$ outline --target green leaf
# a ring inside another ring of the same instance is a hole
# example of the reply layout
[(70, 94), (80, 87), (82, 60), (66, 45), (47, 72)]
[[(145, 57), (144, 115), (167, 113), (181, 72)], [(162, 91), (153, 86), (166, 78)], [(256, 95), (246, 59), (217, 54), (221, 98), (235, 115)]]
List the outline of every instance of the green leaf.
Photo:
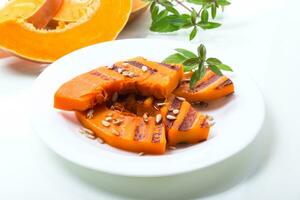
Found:
[(180, 14), (174, 7), (170, 6), (166, 6), (165, 8), (167, 8), (165, 9), (172, 13), (176, 15), (180, 15)]
[(184, 64), (184, 72), (188, 72), (191, 71), (197, 67), (198, 65), (197, 64), (195, 65), (185, 66)]
[(151, 15), (152, 20), (156, 20), (157, 16), (158, 16), (159, 8), (154, 1), (151, 5), (150, 9)]
[(199, 58), (190, 58), (186, 60), (183, 62), (183, 65), (187, 66), (191, 66), (195, 65), (199, 63)]
[(203, 23), (207, 23), (208, 22), (209, 14), (207, 10), (205, 8), (201, 13), (201, 22)]
[(225, 0), (218, 0), (218, 4), (222, 6), (227, 6), (231, 4), (229, 1)]
[(217, 9), (216, 4), (212, 4), (211, 9), (211, 15), (213, 19), (215, 19), (217, 11)]
[(213, 72), (219, 76), (222, 76), (223, 75), (221, 71), (217, 66), (213, 65), (209, 65), (208, 68), (212, 70)]
[(195, 26), (189, 36), (189, 39), (192, 40), (194, 39), (198, 31), (197, 27)]
[(197, 17), (197, 13), (195, 9), (193, 8), (191, 15), (191, 21), (194, 26), (196, 23)]
[(187, 2), (198, 5), (201, 5), (206, 4), (210, 2), (210, 0), (187, 0)]
[(190, 51), (185, 49), (179, 48), (175, 49), (175, 50), (180, 53), (187, 58), (193, 58), (197, 57), (197, 55)]
[(213, 57), (209, 58), (205, 61), (209, 64), (207, 65), (215, 65), (222, 64), (222, 63), (219, 59), (215, 58), (211, 58)]
[(199, 44), (201, 45), (197, 48), (198, 54), (198, 55), (203, 62), (206, 58), (206, 49), (204, 45), (203, 44)]
[(217, 64), (216, 66), (221, 70), (227, 71), (231, 71), (232, 72), (233, 71), (231, 67), (225, 64)]
[(150, 30), (156, 32), (171, 32), (179, 30), (182, 27), (188, 23), (190, 19), (188, 15), (184, 14), (182, 15), (171, 15), (165, 16), (159, 19), (160, 20), (153, 21), (151, 25)]
[(201, 80), (205, 74), (206, 70), (206, 68), (204, 66), (204, 62), (201, 62), (198, 67), (198, 68), (192, 75), (190, 83), (190, 88), (193, 89), (194, 89), (195, 84), (196, 86), (197, 81)]
[(201, 22), (196, 25), (200, 26), (200, 27), (205, 30), (208, 29), (212, 29), (220, 27), (222, 25), (219, 23), (214, 22), (210, 22), (204, 23)]
[(183, 63), (187, 58), (182, 55), (178, 53), (174, 53), (176, 54), (173, 54), (164, 59), (163, 62), (173, 64), (173, 63), (176, 64)]

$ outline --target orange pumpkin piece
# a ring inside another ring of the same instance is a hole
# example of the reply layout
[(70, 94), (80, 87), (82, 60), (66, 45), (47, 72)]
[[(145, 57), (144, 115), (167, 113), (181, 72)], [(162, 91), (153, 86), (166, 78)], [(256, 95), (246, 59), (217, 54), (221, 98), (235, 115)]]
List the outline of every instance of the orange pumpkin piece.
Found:
[(100, 104), (108, 100), (117, 92), (122, 94), (129, 93), (137, 93), (144, 96), (148, 96), (152, 95), (160, 99), (168, 96), (177, 86), (183, 74), (182, 67), (179, 65), (170, 65), (149, 61), (143, 58), (139, 57), (127, 61), (119, 62), (109, 67), (101, 67), (78, 76), (62, 85), (57, 91), (54, 98), (54, 107), (59, 109), (68, 110), (73, 110), (82, 111), (92, 107), (98, 103)]
[(0, 23), (7, 21), (14, 20), (26, 20), (37, 28), (44, 28), (49, 22), (57, 13), (61, 6), (63, 1), (61, 0), (12, 0), (5, 5), (5, 7), (0, 10)]
[[(179, 143), (197, 143), (201, 141), (207, 140), (209, 134), (210, 126), (207, 119), (207, 116), (195, 110), (191, 105), (191, 104), (181, 97), (177, 97), (172, 94), (169, 98), (164, 101), (156, 100), (152, 97), (143, 98), (134, 100), (132, 96), (129, 97), (121, 102), (125, 109), (127, 109), (131, 112), (136, 112), (138, 116), (143, 116), (145, 112), (150, 116), (155, 116), (158, 114), (162, 114), (162, 120), (165, 125), (167, 137), (168, 145), (174, 146)], [(131, 109), (133, 104), (137, 105), (136, 106), (135, 110)]]
[[(74, 23), (64, 24), (66, 25), (61, 24), (53, 29), (49, 30), (37, 29), (26, 21), (14, 19), (0, 22), (0, 48), (26, 59), (39, 62), (50, 63), (71, 52), (86, 46), (115, 39), (127, 22), (131, 11), (131, 0), (94, 0), (89, 10), (82, 19)], [(46, 0), (53, 2), (59, 0)], [(47, 16), (50, 16), (48, 12)]]
[(173, 94), (183, 97), (188, 101), (192, 103), (195, 102), (209, 101), (218, 99), (234, 93), (234, 85), (233, 83), (228, 77), (224, 76), (219, 76), (210, 70), (207, 70), (205, 76), (200, 80), (196, 83), (195, 87), (192, 91), (189, 86), (189, 81), (191, 77), (192, 73), (185, 74), (178, 88), (174, 90)]
[(77, 117), (82, 124), (87, 128), (91, 130), (106, 143), (114, 147), (129, 151), (136, 152), (141, 152), (149, 154), (163, 154), (166, 148), (166, 144), (165, 129), (162, 123), (159, 124), (155, 123), (155, 117), (149, 117), (147, 122), (144, 121), (142, 117), (139, 117), (131, 113), (121, 112), (122, 111), (108, 109), (105, 105), (99, 105), (94, 108), (93, 117), (88, 119), (87, 112), (76, 112)]

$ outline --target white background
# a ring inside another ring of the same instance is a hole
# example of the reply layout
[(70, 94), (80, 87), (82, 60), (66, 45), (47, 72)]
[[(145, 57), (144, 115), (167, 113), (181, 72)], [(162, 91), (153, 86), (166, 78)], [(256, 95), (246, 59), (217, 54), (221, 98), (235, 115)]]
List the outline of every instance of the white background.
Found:
[[(0, 199), (7, 200), (23, 199), (38, 200), (68, 199), (72, 200), (117, 199), (223, 199), (228, 200), (251, 199), (283, 199), (296, 200), (300, 199), (299, 181), (300, 177), (300, 133), (299, 129), (300, 99), (300, 86), (299, 82), (300, 66), (300, 16), (299, 12), (300, 2), (296, 0), (281, 1), (277, 0), (254, 0), (250, 1), (240, 0), (233, 0), (231, 5), (219, 19), (224, 24), (221, 28), (209, 31), (201, 32), (194, 42), (199, 43), (218, 45), (223, 51), (214, 53), (225, 62), (228, 57), (236, 63), (227, 63), (247, 73), (256, 81), (264, 96), (267, 110), (267, 116), (261, 132), (254, 142), (237, 155), (207, 169), (177, 176), (160, 178), (139, 178), (121, 177), (88, 170), (72, 164), (60, 158), (45, 147), (31, 129), (27, 113), (31, 111), (27, 107), (32, 83), (42, 69), (42, 66), (15, 58), (6, 58), (0, 59), (0, 168)], [(149, 17), (147, 13), (126, 28), (119, 38), (145, 37), (150, 38), (162, 38), (187, 41), (187, 32), (183, 31), (178, 33), (162, 35), (148, 32)], [(250, 123), (245, 129), (252, 128)]]

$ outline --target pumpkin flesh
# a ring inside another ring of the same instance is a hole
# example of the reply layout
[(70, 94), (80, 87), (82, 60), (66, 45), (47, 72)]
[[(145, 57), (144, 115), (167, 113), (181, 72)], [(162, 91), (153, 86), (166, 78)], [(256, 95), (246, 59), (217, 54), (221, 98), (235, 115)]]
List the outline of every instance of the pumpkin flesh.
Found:
[(88, 13), (83, 19), (76, 23), (68, 25), (61, 29), (49, 30), (37, 30), (30, 24), (22, 21), (10, 20), (0, 23), (0, 48), (1, 48), (19, 56), (27, 59), (46, 63), (53, 62), (64, 55), (82, 47), (98, 43), (115, 39), (116, 37), (123, 28), (128, 20), (131, 9), (131, 0), (101, 0), (101, 4), (99, 0), (95, 0)]
[[(143, 96), (149, 96), (153, 95), (157, 98), (164, 98), (170, 95), (172, 91), (176, 88), (183, 75), (183, 71), (181, 65), (167, 65), (150, 61), (140, 57), (129, 60), (115, 63), (112, 67), (100, 67), (96, 69), (78, 76), (62, 85), (57, 91), (54, 98), (54, 106), (59, 109), (68, 110), (73, 110), (82, 111), (92, 107), (98, 103), (100, 104), (110, 99), (113, 94), (117, 92), (122, 94), (137, 93)], [(132, 77), (126, 76), (124, 72), (128, 72), (132, 73)], [(143, 66), (147, 66), (147, 71), (142, 70)]]
[(184, 97), (186, 100), (192, 103), (207, 101), (216, 100), (231, 94), (234, 93), (234, 85), (233, 83), (228, 77), (224, 76), (219, 76), (210, 70), (207, 70), (203, 78), (196, 83), (195, 87), (192, 91), (189, 86), (189, 81), (192, 75), (191, 73), (185, 74), (183, 79), (178, 87), (178, 88), (175, 89), (173, 93), (178, 96)]

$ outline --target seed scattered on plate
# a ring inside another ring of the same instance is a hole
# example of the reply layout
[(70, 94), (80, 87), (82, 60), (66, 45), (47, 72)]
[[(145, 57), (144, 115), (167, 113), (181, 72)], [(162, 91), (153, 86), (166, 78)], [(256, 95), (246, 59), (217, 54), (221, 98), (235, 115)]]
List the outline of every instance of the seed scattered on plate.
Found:
[(113, 101), (111, 102), (116, 102), (118, 99), (118, 93), (116, 91), (113, 95), (111, 100)]
[(208, 115), (206, 115), (206, 119), (209, 121), (213, 121), (214, 119), (212, 116)]
[(112, 119), (112, 117), (106, 117), (105, 120), (106, 121), (110, 122)]
[(175, 120), (177, 118), (175, 116), (171, 115), (167, 115), (166, 118), (170, 120)]
[(148, 113), (144, 113), (143, 116), (143, 118), (144, 122), (148, 122)]
[(217, 123), (215, 122), (210, 122), (209, 125), (211, 127), (215, 125)]
[(113, 119), (112, 123), (115, 125), (120, 125), (123, 121), (124, 120), (118, 119)]
[(97, 138), (97, 141), (102, 144), (106, 143), (100, 138)]
[(162, 115), (161, 114), (157, 114), (155, 118), (156, 123), (159, 124), (162, 120)]
[(142, 69), (143, 72), (147, 72), (148, 71), (148, 67), (143, 65), (141, 69)]
[(103, 122), (101, 122), (103, 126), (108, 127), (110, 126), (110, 122), (103, 120), (101, 121)]
[(169, 149), (172, 150), (176, 150), (176, 147), (174, 146), (169, 146)]
[(185, 101), (185, 98), (177, 96), (176, 97), (177, 99), (181, 101)]
[(117, 72), (118, 70), (118, 73), (122, 74), (121, 73), (125, 70), (122, 68), (118, 68)]
[(171, 112), (174, 112), (172, 113), (176, 115), (179, 114), (180, 111), (177, 109), (175, 109)]
[(95, 110), (92, 109), (88, 110), (86, 117), (89, 119), (92, 119), (93, 117), (94, 111)]
[(85, 134), (89, 134), (94, 135), (94, 132), (92, 130), (82, 127), (81, 127), (79, 131), (80, 133)]
[(97, 138), (95, 135), (89, 134), (85, 134), (86, 137), (90, 139), (94, 139), (93, 140)]
[(138, 152), (138, 156), (143, 156), (144, 154), (144, 152), (140, 152), (139, 154)]

